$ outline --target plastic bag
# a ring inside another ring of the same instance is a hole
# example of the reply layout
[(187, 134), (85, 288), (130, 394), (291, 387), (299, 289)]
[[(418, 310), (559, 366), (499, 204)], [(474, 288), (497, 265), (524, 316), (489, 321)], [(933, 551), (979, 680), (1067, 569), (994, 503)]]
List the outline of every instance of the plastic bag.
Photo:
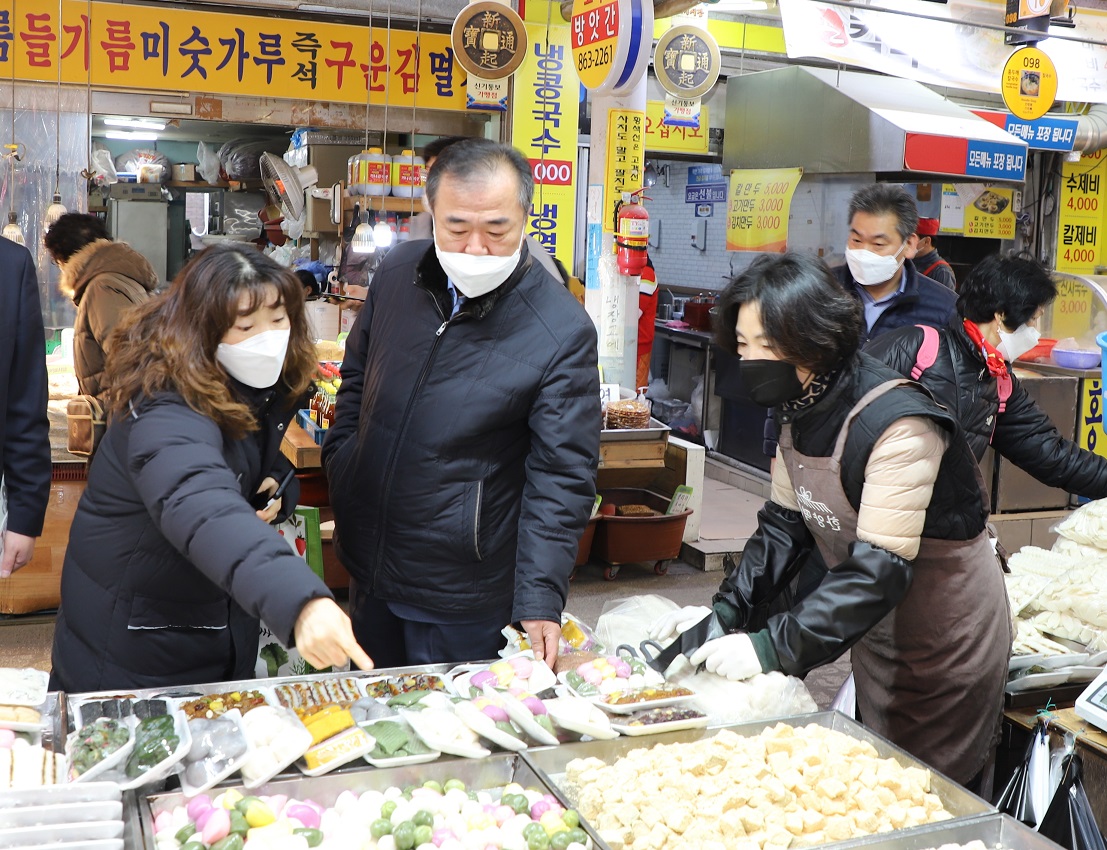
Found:
[(857, 719), (857, 708), (855, 679), (852, 671), (840, 687), (829, 708), (840, 712), (853, 719)]
[(623, 643), (636, 647), (649, 638), (650, 625), (663, 615), (680, 607), (670, 599), (659, 595), (647, 594), (617, 599), (605, 603), (595, 630), (595, 635), (602, 644), (608, 647), (616, 647)]
[(1069, 756), (1058, 788), (1038, 827), (1039, 833), (1069, 850), (1107, 850), (1107, 846), (1097, 824), (1089, 801), (1083, 787), (1082, 778), (1083, 767), (1081, 757), (1074, 753)]
[(135, 173), (139, 182), (167, 182), (171, 173), (171, 165), (169, 159), (163, 154), (155, 150), (137, 148), (128, 151), (115, 158), (115, 167), (117, 172)]
[(206, 182), (213, 185), (220, 182), (220, 161), (217, 153), (202, 141), (197, 146), (198, 171)]
[(94, 182), (98, 185), (106, 185), (118, 182), (117, 170), (110, 151), (99, 143), (94, 143), (91, 158), (91, 162)]
[(1060, 536), (1084, 545), (1098, 548), (1107, 542), (1107, 499), (1100, 499), (1081, 506), (1052, 529)]
[(1014, 773), (995, 804), (997, 809), (1032, 827), (1036, 826), (1045, 814), (1050, 798), (1050, 748), (1047, 717), (1040, 717), (1031, 735), (1023, 761)]
[(731, 725), (777, 717), (793, 716), (818, 711), (817, 704), (802, 681), (775, 671), (756, 675), (744, 681), (733, 681), (706, 671), (697, 673), (682, 655), (671, 665), (666, 675), (667, 681), (695, 690), (697, 706), (707, 714), (712, 725)]
[[(603, 644), (596, 639), (594, 631), (584, 622), (570, 613), (564, 611), (561, 618), (562, 631), (559, 647), (559, 655), (566, 655), (576, 652), (585, 652), (601, 654), (605, 651)], [(501, 657), (508, 657), (530, 649), (529, 637), (524, 633), (510, 625), (501, 630), (508, 643), (499, 653)]]
[(267, 152), (279, 155), (287, 148), (286, 140), (282, 139), (262, 140), (234, 139), (227, 142), (219, 149), (218, 154), (223, 172), (228, 180), (241, 180), (260, 177), (260, 154)]

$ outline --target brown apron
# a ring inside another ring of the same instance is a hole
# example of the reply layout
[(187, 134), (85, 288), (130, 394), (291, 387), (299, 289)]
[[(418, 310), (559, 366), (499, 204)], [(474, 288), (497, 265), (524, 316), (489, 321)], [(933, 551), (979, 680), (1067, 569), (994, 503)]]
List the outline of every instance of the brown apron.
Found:
[[(1010, 609), (1001, 569), (986, 530), (974, 539), (963, 541), (923, 538), (913, 566), (913, 580), (904, 600), (853, 647), (852, 658), (859, 711), (866, 725), (949, 777), (963, 783), (979, 774), (998, 738), (1002, 714), (1003, 695), (1012, 640)], [(861, 409), (905, 380), (882, 383), (860, 399), (844, 422), (831, 457), (809, 457), (794, 451), (790, 424), (783, 427), (779, 443), (803, 517), (828, 565), (838, 565), (848, 557), (850, 544), (857, 540), (857, 516), (841, 485), (840, 466), (849, 428)], [(976, 475), (983, 491), (983, 481), (977, 468)]]

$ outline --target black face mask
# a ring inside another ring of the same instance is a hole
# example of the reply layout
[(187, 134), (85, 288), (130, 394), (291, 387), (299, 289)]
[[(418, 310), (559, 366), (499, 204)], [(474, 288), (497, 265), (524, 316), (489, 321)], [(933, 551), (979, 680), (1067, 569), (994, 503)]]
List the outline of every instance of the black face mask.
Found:
[(774, 407), (798, 398), (804, 394), (804, 387), (797, 376), (795, 366), (784, 361), (770, 360), (751, 360), (741, 359), (739, 363), (739, 372), (748, 398), (756, 404), (765, 407)]

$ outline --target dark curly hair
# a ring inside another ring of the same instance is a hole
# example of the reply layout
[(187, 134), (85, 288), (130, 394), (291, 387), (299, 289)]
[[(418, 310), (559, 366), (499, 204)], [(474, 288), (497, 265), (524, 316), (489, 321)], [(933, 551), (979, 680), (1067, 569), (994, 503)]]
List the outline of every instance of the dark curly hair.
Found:
[(44, 236), (44, 245), (56, 262), (63, 263), (87, 245), (98, 240), (111, 239), (103, 222), (96, 216), (78, 213), (67, 213), (59, 218), (49, 229)]
[(1031, 256), (1024, 254), (1003, 254), (997, 253), (986, 257), (974, 266), (959, 288), (957, 310), (960, 316), (976, 323), (991, 322), (997, 313), (1001, 315), (1008, 331), (1013, 331), (1031, 319), (1038, 309), (1052, 302), (1057, 294), (1057, 285), (1043, 265)]
[(782, 360), (818, 374), (831, 373), (858, 350), (862, 328), (862, 310), (859, 301), (844, 290), (826, 264), (820, 258), (798, 253), (761, 256), (733, 279), (720, 298), (715, 330), (717, 344), (729, 353), (737, 350), (736, 324), (739, 308), (745, 304), (758, 303), (765, 336)]

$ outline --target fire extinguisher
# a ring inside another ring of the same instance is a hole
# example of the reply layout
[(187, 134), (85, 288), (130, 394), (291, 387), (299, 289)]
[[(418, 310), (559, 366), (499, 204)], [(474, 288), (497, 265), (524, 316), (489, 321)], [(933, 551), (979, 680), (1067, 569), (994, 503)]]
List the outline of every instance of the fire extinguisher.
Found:
[(649, 234), (649, 214), (640, 202), (644, 189), (631, 193), (624, 192), (616, 210), (615, 242), (617, 265), (620, 274), (639, 278), (646, 266)]

